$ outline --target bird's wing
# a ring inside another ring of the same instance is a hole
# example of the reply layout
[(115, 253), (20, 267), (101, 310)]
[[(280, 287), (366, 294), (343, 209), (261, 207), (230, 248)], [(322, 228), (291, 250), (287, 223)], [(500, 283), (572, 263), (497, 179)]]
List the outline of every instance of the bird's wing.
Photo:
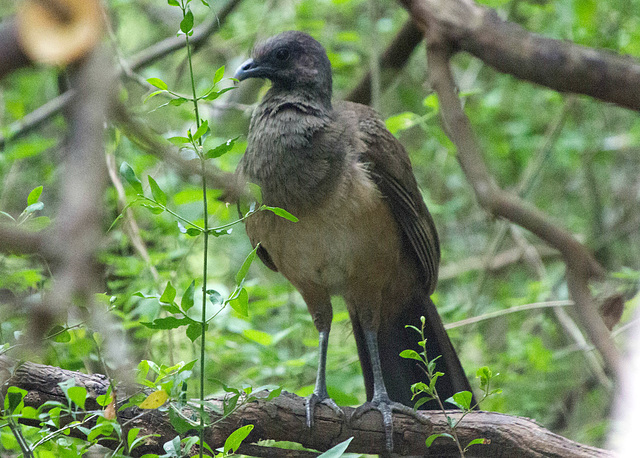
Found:
[(402, 145), (387, 129), (374, 110), (366, 106), (348, 102), (343, 102), (336, 105), (336, 109), (353, 111), (358, 119), (359, 134), (366, 145), (366, 149), (360, 159), (366, 166), (384, 198), (388, 200), (391, 210), (423, 272), (429, 293), (433, 292), (437, 281), (440, 253), (438, 237), (433, 220), (423, 200), (415, 179), (407, 152)]

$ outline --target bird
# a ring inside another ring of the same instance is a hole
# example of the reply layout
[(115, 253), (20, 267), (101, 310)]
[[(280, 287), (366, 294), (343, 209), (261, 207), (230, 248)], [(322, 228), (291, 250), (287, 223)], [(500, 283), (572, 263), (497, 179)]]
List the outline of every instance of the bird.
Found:
[[(326, 359), (333, 312), (331, 298), (338, 295), (344, 298), (350, 318), (364, 378), (367, 401), (355, 410), (355, 418), (372, 409), (380, 411), (385, 430), (387, 451), (393, 450), (393, 412), (413, 413), (412, 384), (427, 379), (424, 371), (416, 362), (399, 356), (404, 349), (423, 350), (417, 345), (421, 337), (406, 325), (420, 327), (423, 316), (428, 359), (436, 358), (436, 370), (444, 373), (435, 385), (442, 401), (460, 391), (472, 391), (462, 366), (431, 298), (437, 282), (440, 254), (439, 240), (434, 222), (422, 198), (406, 150), (388, 130), (376, 111), (365, 105), (332, 99), (332, 69), (325, 48), (309, 34), (299, 31), (286, 31), (256, 44), (249, 58), (234, 73), (239, 82), (251, 78), (269, 79), (272, 85), (252, 114), (247, 140), (247, 148), (236, 169), (237, 180), (260, 186), (262, 204), (281, 208), (296, 216), (298, 221), (294, 222), (267, 211), (253, 213), (245, 221), (246, 232), (259, 257), (267, 267), (282, 274), (301, 294), (319, 334), (319, 358), (314, 392), (306, 399), (307, 426), (312, 428), (316, 404), (325, 404), (339, 413), (343, 412), (328, 395), (326, 381)], [(421, 408), (438, 408), (433, 400)]]

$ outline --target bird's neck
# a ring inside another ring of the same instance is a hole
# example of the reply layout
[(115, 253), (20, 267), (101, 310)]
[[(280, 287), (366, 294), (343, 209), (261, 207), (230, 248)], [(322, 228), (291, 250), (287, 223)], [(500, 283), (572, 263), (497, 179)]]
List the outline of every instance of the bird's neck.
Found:
[(274, 84), (265, 95), (262, 103), (276, 104), (281, 100), (285, 102), (295, 101), (310, 106), (315, 106), (318, 110), (328, 114), (332, 111), (331, 97), (332, 97), (331, 87), (326, 88), (322, 88), (315, 86), (306, 86), (290, 87)]

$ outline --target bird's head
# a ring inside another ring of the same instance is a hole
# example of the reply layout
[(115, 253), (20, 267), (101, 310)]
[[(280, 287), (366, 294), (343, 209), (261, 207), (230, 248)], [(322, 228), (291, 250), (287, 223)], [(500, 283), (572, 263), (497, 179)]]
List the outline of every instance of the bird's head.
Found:
[(304, 92), (316, 97), (331, 99), (332, 86), (331, 66), (325, 50), (322, 45), (309, 35), (298, 31), (287, 31), (272, 37), (256, 45), (252, 52), (252, 57), (243, 63), (236, 71), (235, 77), (240, 81), (250, 78), (265, 78), (271, 80), (274, 91), (287, 91)]

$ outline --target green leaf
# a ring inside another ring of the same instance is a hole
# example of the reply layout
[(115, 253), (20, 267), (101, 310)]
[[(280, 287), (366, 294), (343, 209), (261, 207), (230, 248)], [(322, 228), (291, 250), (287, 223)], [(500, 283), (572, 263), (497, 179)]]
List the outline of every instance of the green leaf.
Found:
[(293, 222), (298, 222), (299, 220), (298, 218), (290, 213), (283, 209), (278, 207), (273, 207), (264, 205), (260, 208), (262, 209), (270, 211), (277, 215), (286, 219)]
[(13, 414), (16, 410), (19, 407), (27, 393), (27, 391), (18, 387), (14, 386), (10, 386), (7, 390), (7, 394), (4, 400), (4, 408), (7, 414)]
[(148, 78), (146, 81), (153, 86), (158, 88), (159, 89), (163, 90), (167, 90), (168, 88), (167, 84), (162, 80), (158, 78)]
[(480, 378), (480, 388), (484, 390), (488, 384), (492, 377), (492, 372), (489, 367), (485, 366), (483, 366), (478, 369), (476, 373), (476, 378)]
[(244, 317), (248, 317), (248, 294), (245, 288), (242, 288), (238, 293), (233, 299), (229, 300), (229, 304), (232, 308), (235, 311), (239, 314)]
[(238, 140), (239, 136), (228, 140), (224, 143), (219, 145), (212, 149), (208, 150), (205, 156), (207, 159), (211, 159), (219, 157), (229, 152), (233, 147), (236, 141)]
[(429, 396), (424, 396), (420, 398), (416, 402), (413, 408), (414, 410), (418, 410), (422, 405), (431, 400), (434, 399), (433, 397)]
[(235, 453), (239, 447), (249, 434), (253, 430), (254, 426), (250, 424), (239, 428), (229, 435), (224, 444), (224, 453), (227, 454), (230, 452)]
[(225, 67), (224, 65), (217, 69), (217, 70), (215, 73), (213, 81), (214, 86), (215, 85), (222, 80), (222, 79), (224, 75)]
[(465, 452), (470, 446), (475, 445), (487, 445), (491, 443), (491, 441), (490, 439), (482, 438), (476, 438), (469, 442), (465, 448)]
[(167, 304), (171, 304), (174, 300), (176, 296), (176, 290), (173, 286), (171, 282), (172, 281), (168, 281), (164, 291), (161, 296), (159, 300), (159, 302)]
[(401, 131), (408, 129), (412, 127), (416, 124), (418, 116), (414, 113), (410, 112), (405, 112), (389, 117), (386, 121), (386, 126), (389, 131), (394, 135)]
[(256, 256), (257, 249), (260, 245), (258, 244), (247, 256), (244, 261), (242, 265), (237, 273), (235, 278), (236, 280), (236, 285), (240, 286), (244, 281), (251, 265)]
[(169, 101), (169, 105), (174, 106), (181, 106), (181, 105), (190, 101), (189, 99), (182, 97), (177, 97), (179, 98), (172, 99)]
[(222, 296), (218, 291), (209, 289), (206, 292), (212, 305), (213, 305), (217, 307), (221, 306), (224, 302), (224, 300)]
[(420, 355), (415, 351), (410, 349), (406, 349), (408, 350), (404, 350), (398, 355), (401, 357), (407, 359), (413, 359), (415, 360), (422, 361), (422, 359)]
[(189, 138), (181, 136), (175, 136), (167, 139), (170, 142), (178, 146), (182, 146), (181, 145), (190, 143), (190, 142)]
[(345, 452), (353, 438), (352, 436), (346, 440), (340, 443), (318, 456), (318, 458), (338, 458), (342, 456)]
[(196, 131), (193, 135), (193, 140), (195, 141), (197, 140), (205, 134), (209, 129), (207, 119), (200, 124), (200, 125)]
[(127, 441), (128, 449), (130, 452), (133, 448), (132, 446), (135, 440), (141, 429), (142, 428), (132, 428), (128, 431), (127, 436)]
[(33, 204), (37, 202), (43, 190), (43, 186), (39, 186), (35, 188), (29, 193), (27, 200), (27, 204), (28, 206)]
[(120, 167), (120, 173), (125, 179), (134, 189), (138, 194), (143, 194), (143, 190), (141, 181), (137, 177), (135, 173), (131, 167), (128, 163), (123, 161)]
[(189, 309), (193, 307), (194, 303), (195, 280), (193, 280), (183, 295), (181, 301), (181, 307), (184, 312), (188, 311)]
[(145, 103), (150, 99), (161, 93), (167, 92), (164, 90), (156, 90), (148, 95), (143, 101), (143, 103)]
[(194, 22), (194, 18), (193, 14), (190, 9), (187, 9), (187, 10), (180, 24), (180, 29), (183, 33), (187, 34), (192, 30)]
[(85, 387), (79, 386), (75, 386), (68, 388), (66, 394), (69, 399), (79, 407), (84, 410), (85, 401), (87, 397), (87, 391)]
[(154, 320), (153, 322), (141, 322), (141, 324), (148, 328), (153, 329), (175, 329), (181, 326), (191, 324), (193, 320), (186, 318), (178, 318), (172, 316), (168, 317), (160, 318)]
[(221, 96), (223, 94), (229, 91), (236, 89), (235, 85), (230, 87), (224, 88), (218, 91), (213, 90), (205, 96), (205, 100), (210, 101), (214, 100)]
[(193, 342), (199, 337), (201, 336), (202, 332), (202, 327), (200, 323), (192, 323), (187, 327), (186, 334), (189, 339)]
[(167, 203), (167, 199), (166, 195), (162, 190), (154, 179), (149, 175), (148, 180), (153, 198), (156, 199), (154, 200), (165, 207)]
[(52, 338), (56, 342), (63, 343), (71, 341), (71, 336), (67, 329), (60, 325), (55, 325), (49, 332), (47, 335), (47, 338)]
[(456, 393), (445, 401), (451, 403), (463, 410), (469, 410), (471, 406), (472, 398), (472, 393), (469, 391), (462, 391)]
[(431, 446), (434, 440), (440, 437), (446, 437), (451, 439), (455, 441), (455, 440), (451, 434), (445, 433), (439, 433), (437, 434), (433, 434), (428, 437), (425, 442), (426, 446), (429, 447)]
[(261, 331), (252, 329), (247, 329), (243, 331), (243, 335), (250, 340), (265, 346), (270, 346), (273, 342), (273, 338), (271, 335)]
[(171, 6), (175, 6), (179, 7), (180, 5), (178, 1), (179, 0), (168, 0), (168, 4)]

